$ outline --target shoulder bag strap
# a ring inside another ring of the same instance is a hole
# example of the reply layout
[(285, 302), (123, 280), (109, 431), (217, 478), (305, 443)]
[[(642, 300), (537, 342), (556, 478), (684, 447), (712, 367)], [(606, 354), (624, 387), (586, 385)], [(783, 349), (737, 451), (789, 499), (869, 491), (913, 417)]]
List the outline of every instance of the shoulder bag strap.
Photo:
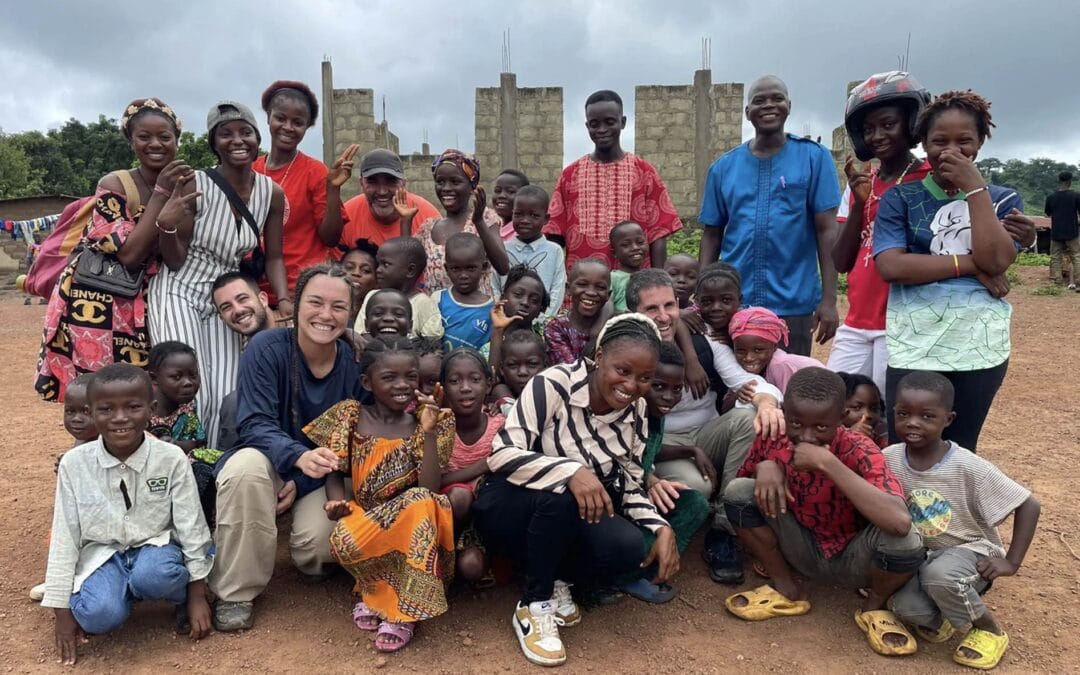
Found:
[(119, 179), (123, 187), (128, 208), (129, 217), (138, 211), (141, 205), (141, 199), (137, 188), (130, 174), (127, 170), (120, 170), (112, 173)]
[(260, 233), (254, 217), (240, 196), (232, 186), (213, 168), (205, 169), (205, 174), (209, 177), (226, 196), (234, 210), (241, 215), (243, 219), (247, 222), (255, 235), (256, 241), (260, 241)]

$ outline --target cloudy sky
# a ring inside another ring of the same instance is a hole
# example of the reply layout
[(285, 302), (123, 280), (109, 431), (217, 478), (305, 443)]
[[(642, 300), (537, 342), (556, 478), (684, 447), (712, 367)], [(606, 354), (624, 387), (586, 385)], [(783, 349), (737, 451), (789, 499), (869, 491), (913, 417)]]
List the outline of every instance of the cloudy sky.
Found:
[[(190, 0), (170, 4), (132, 0), (87, 3), (35, 0), (0, 3), (0, 128), (7, 132), (56, 127), (70, 117), (93, 121), (101, 113), (117, 118), (128, 100), (149, 95), (161, 97), (177, 109), (187, 128), (202, 133), (207, 109), (218, 99), (236, 98), (257, 109), (261, 89), (276, 78), (300, 79), (318, 90), (322, 57), (333, 61), (336, 87), (374, 88), (377, 97), (387, 96), (391, 129), (400, 136), (402, 152), (418, 150), (426, 132), (434, 151), (456, 144), (472, 150), (474, 87), (498, 85), (503, 30), (511, 30), (512, 63), (520, 86), (564, 86), (565, 156), (571, 160), (590, 149), (583, 126), (582, 102), (591, 91), (607, 87), (623, 93), (632, 126), (634, 84), (688, 84), (701, 60), (700, 38), (711, 37), (713, 82), (749, 81), (772, 72), (788, 81), (793, 105), (788, 131), (825, 136), (841, 122), (846, 82), (895, 67), (911, 33), (909, 68), (932, 92), (969, 87), (991, 98), (998, 129), (982, 155), (1026, 158), (1044, 155), (1073, 163), (1080, 161), (1079, 97), (1076, 37), (1080, 16), (1073, 0), (947, 0), (931, 5), (842, 0), (825, 3), (773, 0), (708, 0), (665, 3), (636, 0), (421, 2), (378, 0), (264, 0), (257, 2)], [(321, 156), (320, 126), (314, 127), (302, 145), (308, 153)], [(633, 132), (628, 129), (624, 144), (632, 148)]]

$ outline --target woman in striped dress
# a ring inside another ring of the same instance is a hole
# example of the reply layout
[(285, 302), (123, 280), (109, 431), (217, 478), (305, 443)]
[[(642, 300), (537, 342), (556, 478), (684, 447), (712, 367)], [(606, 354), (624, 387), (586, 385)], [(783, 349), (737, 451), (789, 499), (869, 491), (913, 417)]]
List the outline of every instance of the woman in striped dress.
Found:
[[(150, 282), (148, 307), (151, 344), (175, 339), (192, 347), (197, 352), (202, 385), (196, 400), (199, 416), (205, 423), (209, 447), (216, 447), (219, 424), (219, 409), (223, 398), (235, 389), (242, 339), (221, 321), (212, 302), (211, 285), (220, 274), (237, 271), (243, 258), (260, 243), (245, 219), (233, 210), (226, 195), (205, 172), (199, 171), (179, 180), (157, 219), (159, 249), (165, 264)], [(282, 227), (285, 199), (281, 188), (270, 179), (251, 170), (258, 153), (260, 138), (253, 113), (244, 104), (225, 100), (211, 108), (207, 122), (210, 144), (220, 163), (216, 170), (246, 203), (265, 242), (266, 275), (279, 298), (287, 298), (286, 275), (282, 259)], [(279, 315), (292, 316), (292, 301), (280, 300), (278, 307)]]

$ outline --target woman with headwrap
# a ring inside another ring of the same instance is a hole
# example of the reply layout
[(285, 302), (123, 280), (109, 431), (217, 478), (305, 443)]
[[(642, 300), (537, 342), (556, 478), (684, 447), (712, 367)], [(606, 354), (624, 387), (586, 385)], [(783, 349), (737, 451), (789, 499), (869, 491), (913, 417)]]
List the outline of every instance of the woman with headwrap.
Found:
[[(101, 178), (96, 189), (94, 210), (80, 242), (54, 288), (45, 319), (35, 387), (44, 400), (63, 400), (67, 385), (79, 374), (93, 372), (116, 361), (146, 367), (149, 348), (146, 317), (146, 284), (158, 265), (156, 258), (157, 231), (153, 225), (178, 179), (192, 175), (192, 169), (176, 158), (181, 123), (172, 109), (157, 98), (132, 100), (121, 115), (120, 126), (138, 161), (136, 168), (115, 171)], [(86, 250), (113, 256), (133, 274), (146, 267), (142, 289), (130, 297), (107, 293), (75, 279), (75, 271)]]
[(732, 318), (729, 325), (729, 334), (732, 340), (734, 353), (739, 364), (746, 372), (764, 377), (766, 381), (784, 392), (792, 375), (800, 369), (813, 366), (822, 367), (820, 362), (810, 357), (787, 353), (780, 345), (787, 345), (789, 336), (787, 323), (770, 310), (759, 307), (752, 307), (738, 311)]
[[(214, 169), (189, 173), (178, 180), (157, 220), (158, 244), (164, 265), (149, 285), (151, 341), (155, 344), (172, 339), (189, 345), (197, 352), (201, 384), (196, 400), (199, 416), (206, 426), (209, 447), (216, 447), (221, 401), (235, 389), (242, 338), (221, 320), (212, 301), (211, 286), (221, 274), (240, 271), (243, 259), (263, 242), (265, 249), (265, 276), (278, 299), (278, 316), (288, 319), (293, 313), (293, 303), (289, 298), (282, 254), (282, 228), (285, 200), (283, 189), (267, 176), (254, 172), (252, 166), (258, 155), (260, 136), (252, 110), (235, 101), (222, 101), (212, 107), (207, 118), (209, 142), (220, 163)], [(252, 276), (263, 276), (251, 269)]]
[[(424, 244), (428, 260), (424, 276), (424, 289), (427, 294), (452, 286), (445, 269), (445, 243), (453, 234), (464, 232), (479, 235), (495, 274), (506, 275), (509, 270), (509, 260), (500, 236), (501, 220), (495, 211), (486, 207), (486, 193), (480, 185), (480, 167), (477, 158), (455, 149), (448, 149), (432, 162), (436, 193), (447, 215), (442, 218), (431, 218), (422, 223), (416, 235)], [(480, 286), (486, 295), (494, 297), (490, 278), (485, 278)]]

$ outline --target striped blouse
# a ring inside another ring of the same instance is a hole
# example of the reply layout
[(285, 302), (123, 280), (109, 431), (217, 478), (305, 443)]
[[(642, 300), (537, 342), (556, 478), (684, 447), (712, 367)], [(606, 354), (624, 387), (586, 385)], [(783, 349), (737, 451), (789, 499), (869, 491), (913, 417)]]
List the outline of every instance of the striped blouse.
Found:
[(639, 399), (630, 407), (598, 415), (589, 410), (588, 369), (584, 359), (574, 363), (554, 366), (533, 377), (521, 394), (495, 439), (488, 462), (491, 472), (505, 474), (509, 482), (519, 486), (562, 493), (573, 474), (583, 466), (589, 466), (600, 479), (611, 474), (614, 467), (622, 470), (625, 483), (621, 515), (654, 532), (668, 525), (649, 500), (644, 487), (645, 480), (641, 463), (648, 433), (645, 400)]

